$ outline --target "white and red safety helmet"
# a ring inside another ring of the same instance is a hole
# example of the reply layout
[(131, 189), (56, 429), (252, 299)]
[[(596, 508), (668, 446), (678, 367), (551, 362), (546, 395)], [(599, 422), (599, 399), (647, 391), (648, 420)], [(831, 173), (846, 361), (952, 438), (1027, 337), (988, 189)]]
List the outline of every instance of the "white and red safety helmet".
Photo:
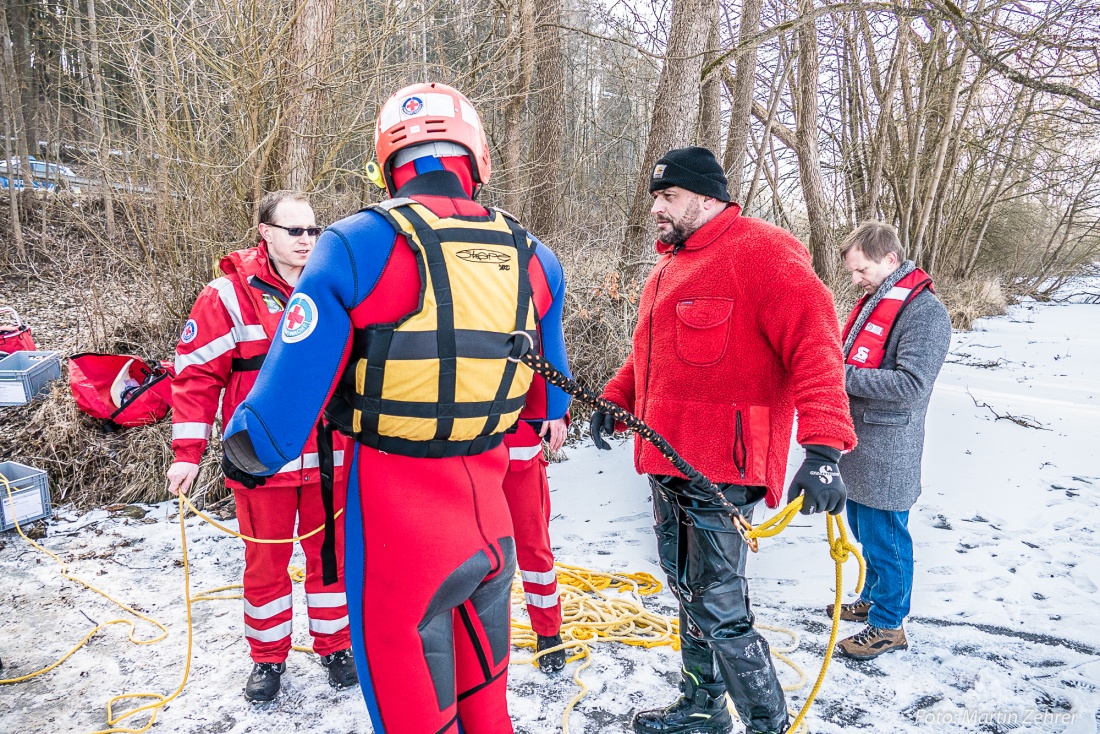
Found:
[(383, 105), (377, 120), (375, 146), (378, 163), (389, 184), (395, 154), (402, 149), (426, 143), (449, 142), (462, 146), (470, 155), (475, 183), (484, 185), (490, 180), (491, 166), (489, 146), (478, 116), (468, 99), (454, 88), (441, 83), (421, 83), (408, 86), (398, 91)]

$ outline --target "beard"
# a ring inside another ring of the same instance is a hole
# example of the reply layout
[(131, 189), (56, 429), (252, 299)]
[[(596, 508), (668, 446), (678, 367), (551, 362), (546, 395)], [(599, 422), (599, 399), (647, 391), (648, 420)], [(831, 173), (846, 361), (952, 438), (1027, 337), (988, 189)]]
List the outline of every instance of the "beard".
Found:
[(699, 228), (695, 224), (701, 209), (699, 201), (691, 201), (680, 217), (674, 218), (670, 216), (661, 217), (657, 221), (671, 226), (669, 230), (660, 232), (658, 236), (659, 241), (675, 247), (683, 244)]

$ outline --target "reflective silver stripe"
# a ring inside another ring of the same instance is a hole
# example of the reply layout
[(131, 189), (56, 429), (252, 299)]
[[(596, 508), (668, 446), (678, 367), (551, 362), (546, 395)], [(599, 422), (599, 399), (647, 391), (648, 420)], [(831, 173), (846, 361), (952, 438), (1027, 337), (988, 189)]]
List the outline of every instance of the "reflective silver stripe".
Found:
[(290, 636), (292, 632), (292, 621), (289, 620), (270, 629), (260, 630), (245, 623), (245, 636), (260, 642), (275, 642), (286, 638)]
[(342, 630), (349, 626), (349, 618), (347, 615), (334, 620), (318, 620), (311, 618), (309, 620), (309, 629), (311, 633), (328, 634), (333, 634)]
[(347, 604), (346, 593), (326, 593), (306, 594), (307, 607), (311, 608), (328, 608), (344, 606)]
[[(304, 454), (293, 461), (282, 466), (277, 473), (296, 471), (303, 469), (319, 468), (319, 454), (314, 452)], [(342, 466), (344, 463), (344, 450), (334, 451), (334, 466)]]
[(302, 457), (298, 457), (298, 458), (282, 466), (276, 473), (288, 472), (301, 470), (302, 466)]
[(900, 300), (905, 300), (913, 290), (911, 289), (897, 286), (893, 286), (883, 297), (883, 299)]
[(234, 327), (229, 333), (217, 338), (188, 354), (177, 354), (175, 361), (175, 367), (177, 375), (183, 371), (187, 366), (204, 364), (221, 356), (232, 349), (238, 342), (266, 340), (268, 338), (261, 325)]
[(252, 605), (246, 600), (244, 605), (246, 614), (257, 619), (268, 619), (292, 607), (292, 595), (288, 594), (258, 607)]
[(532, 459), (542, 453), (542, 445), (526, 447), (509, 447), (509, 459), (515, 461), (524, 461)]
[(543, 595), (529, 593), (525, 593), (525, 600), (527, 605), (539, 608), (551, 608), (557, 606), (559, 598), (559, 594), (556, 590), (553, 594)]
[(556, 574), (553, 570), (545, 572), (537, 572), (521, 570), (522, 581), (546, 585), (556, 582)]
[(208, 440), (212, 429), (210, 424), (198, 422), (182, 422), (172, 424), (172, 440), (183, 439), (197, 439)]
[(245, 326), (241, 312), (240, 306), (235, 289), (234, 284), (227, 277), (221, 277), (208, 284), (208, 287), (216, 291), (222, 304), (231, 317), (235, 327), (241, 327)]

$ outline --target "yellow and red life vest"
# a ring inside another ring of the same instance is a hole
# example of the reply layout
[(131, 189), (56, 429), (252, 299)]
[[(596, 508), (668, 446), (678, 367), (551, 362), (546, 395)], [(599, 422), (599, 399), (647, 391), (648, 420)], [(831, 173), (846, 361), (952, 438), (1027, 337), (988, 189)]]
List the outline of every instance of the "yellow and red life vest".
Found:
[[(926, 287), (934, 292), (931, 276), (918, 268), (901, 278), (881, 299), (872, 311), (854, 341), (845, 363), (860, 368), (877, 368), (881, 366), (885, 353), (885, 346), (896, 320), (905, 307)], [(842, 341), (846, 343), (849, 335), (867, 301), (873, 296), (865, 295), (856, 304), (849, 316), (843, 332)]]
[(406, 456), (434, 458), (482, 453), (498, 445), (524, 405), (533, 374), (529, 368), (512, 360), (531, 347), (539, 349), (537, 321), (528, 269), (535, 246), (521, 226), (501, 211), (490, 209), (488, 217), (452, 216), (441, 218), (413, 199), (394, 199), (372, 207), (405, 237), (417, 256), (421, 285), (418, 308), (395, 323), (372, 325), (355, 331), (352, 355), (339, 392), (352, 405), (352, 437), (369, 447)]

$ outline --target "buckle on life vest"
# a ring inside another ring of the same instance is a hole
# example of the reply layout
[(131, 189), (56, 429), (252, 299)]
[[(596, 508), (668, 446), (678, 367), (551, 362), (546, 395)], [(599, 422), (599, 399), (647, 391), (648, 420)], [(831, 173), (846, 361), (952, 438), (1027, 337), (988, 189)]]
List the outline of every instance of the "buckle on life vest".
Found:
[[(529, 332), (522, 330), (517, 330), (509, 333), (511, 337), (521, 336), (525, 338), (527, 342), (527, 347), (518, 353), (507, 357), (510, 362), (517, 363), (521, 362), (522, 355), (534, 350), (534, 345), (533, 338)], [(515, 344), (511, 350), (514, 354), (516, 350)]]

